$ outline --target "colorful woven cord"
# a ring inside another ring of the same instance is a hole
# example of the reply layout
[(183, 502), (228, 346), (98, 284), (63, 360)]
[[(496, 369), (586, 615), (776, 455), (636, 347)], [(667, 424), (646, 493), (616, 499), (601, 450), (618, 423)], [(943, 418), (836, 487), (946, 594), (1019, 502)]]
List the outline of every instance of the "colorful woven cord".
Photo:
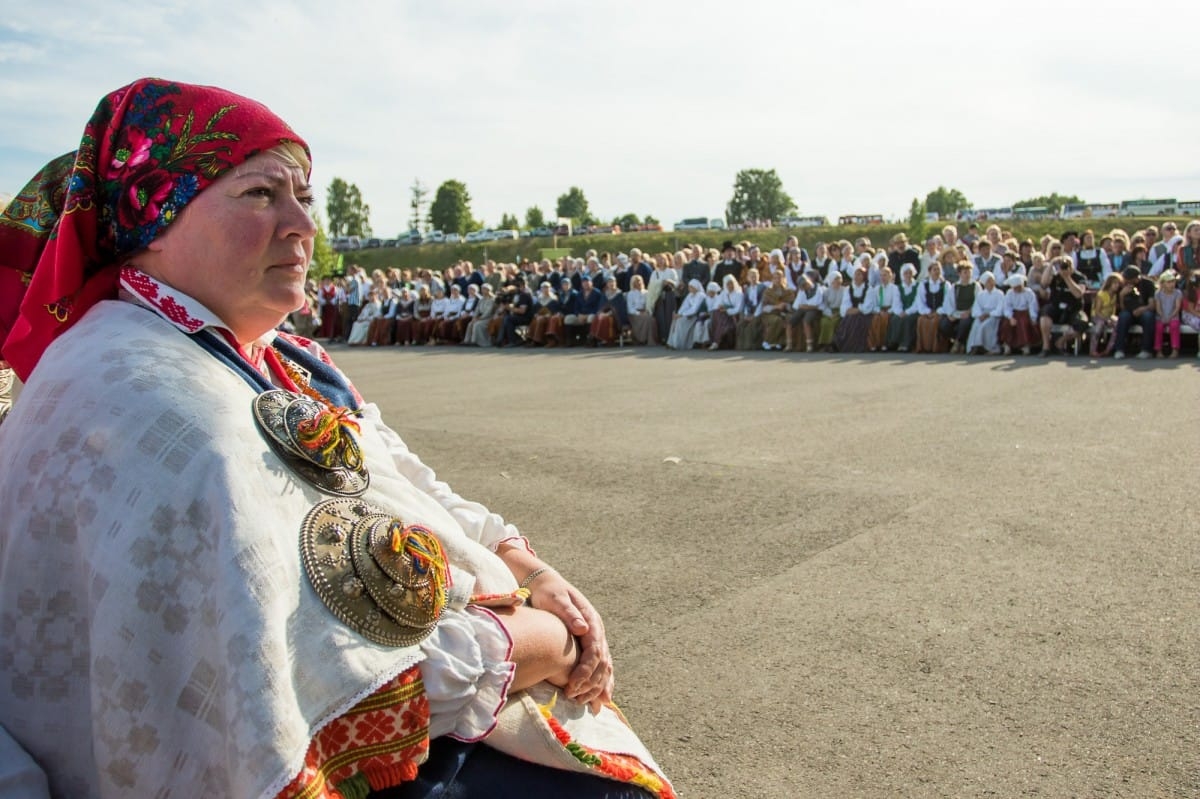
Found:
[(441, 543), (433, 532), (419, 525), (412, 525), (405, 527), (395, 521), (391, 527), (391, 546), (393, 553), (402, 553), (409, 557), (414, 570), (422, 576), (428, 575), (433, 588), (433, 610), (435, 615), (440, 615), (447, 602), (447, 589), (451, 582), (447, 557)]
[(360, 430), (360, 426), (353, 418), (354, 411), (344, 407), (325, 409), (312, 418), (297, 423), (297, 435), (300, 445), (311, 453), (319, 456), (324, 463), (334, 463), (355, 471), (362, 467), (362, 456), (354, 437)]

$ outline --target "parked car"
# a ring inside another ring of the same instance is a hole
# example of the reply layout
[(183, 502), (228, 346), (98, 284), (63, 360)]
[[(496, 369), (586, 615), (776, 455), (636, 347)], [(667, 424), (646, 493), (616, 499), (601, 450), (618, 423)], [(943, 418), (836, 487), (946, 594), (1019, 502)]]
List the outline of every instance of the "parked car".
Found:
[(474, 243), (489, 240), (488, 231), (484, 231), (472, 231), (467, 233), (464, 240), (468, 243)]
[(444, 232), (440, 230), (435, 230), (429, 231), (422, 237), (422, 244), (433, 243), (442, 243), (445, 238)]
[(445, 235), (444, 239), (444, 243), (459, 243), (463, 238), (457, 233), (450, 233)]
[(496, 230), (492, 232), (492, 238), (496, 240), (505, 240), (518, 239), (520, 236), (519, 231), (515, 229), (504, 229), (500, 230)]
[(349, 236), (348, 239), (348, 243), (347, 248), (350, 250), (358, 250), (362, 248), (362, 242), (359, 236)]
[(541, 227), (535, 227), (528, 231), (528, 235), (531, 237), (549, 237), (554, 235), (554, 231), (548, 227), (543, 226)]
[(382, 247), (383, 243), (381, 239), (373, 237), (364, 240), (362, 245), (363, 249), (376, 249)]
[(331, 248), (336, 252), (343, 252), (350, 249), (349, 242), (349, 237), (334, 237), (331, 242)]
[(418, 229), (411, 229), (405, 238), (408, 244), (417, 245), (422, 242), (422, 235)]

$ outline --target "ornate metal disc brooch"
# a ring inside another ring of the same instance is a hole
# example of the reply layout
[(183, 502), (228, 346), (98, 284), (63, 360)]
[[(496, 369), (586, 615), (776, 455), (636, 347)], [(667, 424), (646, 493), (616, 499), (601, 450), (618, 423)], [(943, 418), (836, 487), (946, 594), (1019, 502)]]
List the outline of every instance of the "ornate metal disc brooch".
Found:
[(406, 525), (399, 519), (360, 499), (340, 498), (323, 501), (309, 510), (301, 529), (301, 554), (306, 573), (316, 593), (337, 618), (367, 639), (387, 646), (410, 646), (423, 640), (433, 629), (445, 607), (450, 580), (448, 563), (440, 542), (431, 531), (418, 525)]
[(326, 493), (352, 497), (361, 495), (369, 486), (369, 476), (357, 436), (360, 428), (347, 408), (330, 408), (322, 403), (308, 397), (277, 389), (258, 394), (253, 403), (254, 417), (275, 453), (300, 477)]

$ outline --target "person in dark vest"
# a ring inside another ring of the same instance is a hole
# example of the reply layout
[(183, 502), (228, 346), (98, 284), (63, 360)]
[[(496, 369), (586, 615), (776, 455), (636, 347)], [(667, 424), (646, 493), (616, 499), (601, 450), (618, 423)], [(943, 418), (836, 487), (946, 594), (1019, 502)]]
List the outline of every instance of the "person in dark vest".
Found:
[(1102, 249), (1096, 246), (1094, 233), (1091, 229), (1083, 231), (1080, 249), (1075, 252), (1075, 268), (1074, 273), (1078, 280), (1086, 281), (1086, 285), (1092, 285), (1098, 288), (1103, 276), (1105, 255)]
[(985, 271), (997, 276), (1001, 263), (1002, 258), (993, 252), (991, 242), (986, 239), (978, 241), (978, 254), (973, 257), (974, 273), (971, 278), (976, 281)]
[(940, 263), (934, 262), (929, 265), (927, 279), (920, 282), (917, 295), (916, 306), (918, 317), (916, 332), (916, 346), (914, 352), (945, 353), (945, 348), (939, 336), (939, 319), (943, 315), (946, 298), (948, 294), (948, 284), (942, 278), (942, 267)]
[[(959, 280), (952, 288), (946, 300), (946, 312), (939, 321), (939, 333), (953, 342), (951, 354), (965, 353), (967, 340), (974, 320), (971, 314), (978, 285), (972, 278), (973, 266), (968, 262), (962, 262), (957, 265)], [(982, 249), (987, 243), (985, 239), (978, 243)]]

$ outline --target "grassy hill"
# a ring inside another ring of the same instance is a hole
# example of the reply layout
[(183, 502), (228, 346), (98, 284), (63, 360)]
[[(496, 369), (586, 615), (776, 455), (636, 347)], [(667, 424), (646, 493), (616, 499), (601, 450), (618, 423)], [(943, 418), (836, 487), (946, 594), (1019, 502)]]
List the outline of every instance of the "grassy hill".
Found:
[[(697, 231), (561, 237), (556, 241), (550, 238), (530, 238), (474, 244), (436, 244), (345, 252), (345, 262), (358, 264), (369, 271), (378, 268), (422, 268), (441, 269), (462, 259), (479, 263), (488, 258), (501, 262), (541, 258), (543, 250), (556, 247), (580, 258), (588, 249), (611, 253), (626, 252), (635, 247), (649, 253), (676, 251), (686, 245), (695, 243), (719, 249), (725, 240), (747, 240), (767, 249), (781, 246), (789, 235), (796, 235), (801, 245), (812, 253), (818, 241), (853, 240), (861, 236), (869, 237), (877, 247), (884, 246), (895, 233), (908, 231), (904, 224), (882, 225), (784, 229), (780, 228), (739, 231)], [(1063, 231), (1093, 229), (1098, 237), (1118, 226), (1131, 233), (1152, 224), (1158, 226), (1171, 217), (1013, 221), (1002, 224), (1002, 228), (1013, 233), (1019, 239), (1029, 238), (1036, 241), (1048, 233), (1058, 237)], [(927, 226), (928, 233), (939, 232), (944, 223)], [(1185, 218), (1173, 218), (1182, 230), (1189, 220)], [(959, 224), (960, 233), (967, 230), (966, 224)]]

